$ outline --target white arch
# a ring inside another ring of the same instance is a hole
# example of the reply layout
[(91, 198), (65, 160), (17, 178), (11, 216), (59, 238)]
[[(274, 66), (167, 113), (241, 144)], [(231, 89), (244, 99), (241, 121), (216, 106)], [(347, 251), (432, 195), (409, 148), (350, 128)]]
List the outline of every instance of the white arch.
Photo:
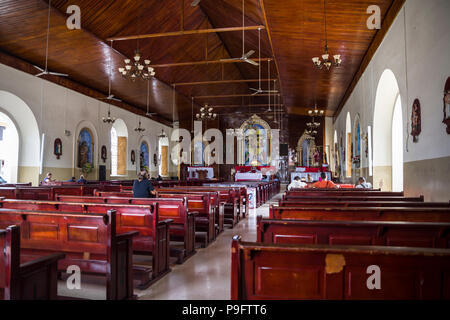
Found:
[[(347, 112), (346, 120), (346, 124), (345, 145), (346, 154), (345, 159), (345, 174), (347, 178), (351, 177), (351, 150), (351, 145), (349, 145), (348, 140), (348, 135), (352, 133), (352, 129), (350, 112)], [(349, 140), (352, 141), (352, 139)]]
[(15, 95), (6, 91), (0, 90), (0, 111), (9, 117), (14, 124), (18, 132), (19, 137), (18, 174), (18, 182), (31, 182), (35, 185), (37, 185), (39, 181), (40, 151), (40, 131), (35, 116), (27, 104), (21, 99)]
[(2, 138), (0, 141), (0, 160), (2, 160), (2, 163), (0, 163), (0, 176), (9, 183), (17, 183), (18, 167), (19, 145), (19, 135), (16, 127), (13, 121), (5, 113), (0, 112), (0, 122), (3, 127), (2, 134)]
[(378, 83), (375, 101), (373, 131), (373, 177), (374, 187), (380, 187), (384, 190), (392, 191), (392, 126), (393, 114), (396, 100), (400, 93), (398, 83), (394, 74), (390, 69), (386, 69), (382, 74)]

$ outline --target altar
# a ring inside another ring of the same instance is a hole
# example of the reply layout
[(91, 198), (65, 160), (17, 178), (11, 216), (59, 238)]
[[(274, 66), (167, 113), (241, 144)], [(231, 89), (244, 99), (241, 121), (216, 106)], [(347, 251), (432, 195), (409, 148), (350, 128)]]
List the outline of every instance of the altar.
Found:
[(293, 172), (291, 172), (291, 181), (293, 181), (295, 177), (299, 177), (307, 182), (313, 182), (318, 181), (320, 177), (322, 172), (324, 172), (327, 176), (327, 180), (331, 180), (331, 172), (328, 171), (328, 167), (327, 166), (324, 166), (320, 167), (296, 167), (296, 170)]
[(213, 179), (214, 177), (214, 170), (212, 167), (208, 167), (202, 166), (203, 167), (197, 166), (191, 166), (187, 168), (188, 175), (187, 179), (202, 179), (200, 180), (209, 179)]
[(275, 167), (271, 166), (236, 166), (235, 169), (235, 181), (260, 181), (262, 180), (264, 175), (265, 175), (269, 177), (273, 175), (275, 175), (276, 171)]

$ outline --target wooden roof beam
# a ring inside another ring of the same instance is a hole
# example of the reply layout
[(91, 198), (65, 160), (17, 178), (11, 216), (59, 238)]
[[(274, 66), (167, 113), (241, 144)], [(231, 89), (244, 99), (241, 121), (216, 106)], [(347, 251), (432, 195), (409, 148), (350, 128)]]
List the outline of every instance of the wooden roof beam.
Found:
[[(158, 64), (150, 65), (151, 67), (156, 68), (175, 67), (179, 67), (186, 66), (211, 64), (228, 63), (242, 63), (246, 61), (242, 60), (231, 60), (227, 59), (225, 60), (208, 60), (202, 61), (184, 62), (174, 63), (162, 64)], [(265, 62), (273, 59), (270, 58), (258, 58), (254, 59), (248, 59), (257, 62)]]
[(226, 98), (245, 97), (252, 97), (271, 96), (278, 96), (281, 94), (273, 94), (265, 93), (263, 94), (256, 94), (258, 95), (250, 94), (239, 94), (221, 95), (202, 96), (197, 96), (193, 98), (197, 100), (199, 99), (203, 99), (222, 98)]
[(163, 37), (180, 36), (189, 35), (204, 34), (211, 33), (232, 32), (246, 30), (244, 31), (252, 30), (265, 29), (265, 26), (261, 25), (255, 25), (257, 26), (234, 27), (214, 28), (208, 29), (186, 30), (177, 31), (171, 32), (148, 34), (137, 35), (123, 36), (112, 37), (105, 39), (108, 41), (121, 41), (137, 39), (142, 39)]
[[(186, 86), (207, 85), (227, 84), (232, 83), (254, 83), (259, 81), (259, 79), (242, 79), (238, 80), (227, 80), (209, 81), (193, 82), (175, 83), (172, 85), (181, 86)], [(278, 79), (261, 79), (261, 82), (273, 81)]]

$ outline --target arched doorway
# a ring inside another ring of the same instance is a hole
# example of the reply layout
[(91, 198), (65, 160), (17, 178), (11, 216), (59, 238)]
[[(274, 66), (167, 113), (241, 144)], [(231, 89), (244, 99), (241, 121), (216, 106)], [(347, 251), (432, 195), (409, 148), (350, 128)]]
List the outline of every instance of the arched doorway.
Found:
[(128, 174), (127, 167), (127, 146), (128, 132), (127, 127), (125, 123), (122, 119), (116, 119), (112, 127), (110, 132), (111, 142), (111, 176), (123, 176)]
[(302, 136), (299, 139), (297, 143), (297, 153), (298, 165), (300, 166), (304, 166), (308, 167), (313, 165), (313, 153), (316, 148), (315, 141), (314, 137), (304, 132)]
[(381, 76), (377, 88), (375, 102), (373, 130), (373, 183), (374, 187), (387, 191), (392, 191), (395, 183), (395, 189), (403, 188), (403, 135), (402, 110), (399, 87), (394, 73), (390, 70), (386, 69)]
[[(14, 125), (18, 140), (17, 147), (18, 150), (12, 152), (17, 155), (17, 160), (12, 160), (11, 173), (11, 182), (30, 182), (34, 185), (38, 185), (41, 161), (41, 142), (39, 128), (35, 116), (27, 104), (21, 99), (15, 95), (6, 91), (0, 90), (0, 112), (11, 121), (12, 125)], [(4, 132), (6, 136), (7, 129)]]
[(0, 183), (8, 182), (9, 183), (16, 183), (18, 176), (18, 167), (19, 145), (19, 137), (17, 129), (15, 125), (11, 119), (4, 113), (0, 112), (0, 178), (1, 176)]
[(349, 111), (347, 114), (346, 121), (346, 125), (345, 146), (345, 168), (346, 176), (347, 178), (351, 178), (352, 174), (352, 151), (353, 153), (352, 146), (352, 138), (351, 119)]
[(169, 141), (168, 137), (160, 137), (159, 140), (158, 148), (159, 154), (159, 174), (163, 177), (168, 177), (169, 175)]

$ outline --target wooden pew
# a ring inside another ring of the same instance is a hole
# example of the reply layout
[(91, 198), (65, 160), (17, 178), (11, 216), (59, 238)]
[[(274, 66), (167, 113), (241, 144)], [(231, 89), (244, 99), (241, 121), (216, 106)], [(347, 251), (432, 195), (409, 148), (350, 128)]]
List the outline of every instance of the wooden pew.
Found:
[(41, 257), (21, 264), (21, 257), (22, 259), (20, 244), (20, 227), (15, 225), (6, 228), (6, 230), (0, 230), (0, 266), (0, 300), (53, 300), (57, 299), (57, 265), (59, 260), (65, 258), (65, 254), (61, 253), (57, 253)]
[(270, 219), (316, 220), (334, 220), (363, 221), (385, 221), (434, 222), (450, 222), (450, 207), (309, 207), (280, 207), (271, 205), (269, 211)]
[(343, 202), (354, 201), (375, 201), (379, 202), (380, 201), (407, 201), (424, 202), (424, 196), (416, 197), (389, 196), (371, 196), (369, 197), (365, 195), (361, 196), (356, 195), (352, 196), (325, 196), (327, 197), (321, 196), (306, 196), (300, 197), (287, 195), (283, 195), (281, 200), (294, 201), (339, 201)]
[(444, 202), (426, 202), (404, 201), (357, 201), (359, 200), (353, 201), (329, 201), (326, 199), (321, 200), (310, 201), (292, 200), (279, 200), (278, 206), (283, 207), (450, 207), (450, 203)]
[(362, 195), (369, 196), (396, 196), (403, 197), (405, 192), (394, 192), (374, 191), (363, 189), (350, 190), (346, 189), (345, 190), (333, 189), (298, 189), (298, 191), (286, 191), (286, 195), (291, 196), (299, 196), (297, 197), (306, 196), (321, 196), (325, 197), (332, 196), (349, 196), (353, 195), (364, 196)]
[(196, 230), (200, 231), (205, 233), (205, 236), (199, 235), (197, 232), (196, 237), (196, 241), (201, 242), (201, 246), (205, 247), (215, 240), (216, 236), (215, 217), (216, 219), (215, 211), (211, 207), (211, 199), (212, 195), (208, 192), (198, 193), (193, 192), (189, 193), (184, 192), (176, 193), (169, 193), (157, 191), (157, 198), (179, 198), (180, 196), (187, 197), (188, 203), (188, 212), (196, 212)]
[[(241, 242), (239, 237), (235, 237), (232, 243), (231, 300), (270, 300), (306, 299), (317, 300), (323, 299), (338, 300), (399, 300), (450, 299), (450, 249), (365, 246), (283, 245)], [(368, 279), (374, 271), (369, 270), (369, 266), (378, 266), (381, 274), (381, 283), (379, 289), (375, 288), (369, 289), (368, 283), (374, 284)]]
[(365, 245), (388, 246), (416, 247), (439, 248), (450, 248), (450, 223), (444, 223), (389, 221), (324, 221), (263, 219), (260, 215), (257, 218), (257, 242), (280, 244), (314, 244), (337, 245)]
[(179, 250), (179, 248), (170, 246), (170, 250), (171, 256), (177, 257), (177, 263), (182, 263), (188, 258), (196, 253), (195, 246), (195, 213), (188, 212), (187, 205), (188, 201), (186, 197), (182, 198), (145, 198), (102, 197), (88, 196), (57, 196), (56, 200), (61, 202), (84, 203), (119, 204), (127, 204), (131, 205), (135, 204), (144, 205), (159, 204), (159, 219), (172, 219), (170, 226), (170, 241), (184, 241), (183, 249)]
[(112, 209), (106, 214), (93, 214), (63, 213), (7, 209), (0, 209), (0, 228), (11, 225), (19, 225), (21, 229), (21, 245), (22, 253), (33, 259), (38, 256), (47, 255), (51, 253), (65, 253), (65, 258), (58, 261), (58, 271), (65, 272), (70, 265), (78, 265), (83, 273), (96, 274), (106, 275), (106, 296), (107, 300), (134, 299), (132, 269), (133, 262), (132, 249), (132, 239), (138, 232), (129, 232), (121, 234), (116, 233), (116, 212)]
[(69, 212), (75, 212), (85, 214), (105, 214), (110, 210), (114, 210), (118, 217), (116, 226), (118, 234), (129, 232), (137, 232), (137, 236), (133, 238), (132, 246), (133, 252), (143, 254), (152, 255), (152, 269), (145, 267), (134, 266), (133, 270), (135, 278), (139, 281), (138, 288), (143, 289), (147, 288), (152, 284), (170, 271), (169, 262), (169, 244), (170, 240), (169, 231), (169, 226), (173, 220), (169, 219), (159, 220), (159, 204), (157, 203), (146, 205), (134, 205), (87, 203), (77, 203), (31, 200), (21, 200), (7, 199), (0, 202), (2, 208), (54, 212), (62, 213)]

